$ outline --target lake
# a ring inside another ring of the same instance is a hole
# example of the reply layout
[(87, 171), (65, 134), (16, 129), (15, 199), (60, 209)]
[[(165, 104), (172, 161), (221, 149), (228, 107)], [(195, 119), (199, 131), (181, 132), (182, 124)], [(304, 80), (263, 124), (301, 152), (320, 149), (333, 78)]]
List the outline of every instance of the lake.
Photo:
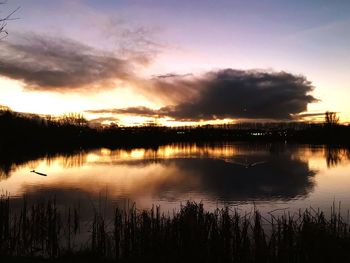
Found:
[[(46, 200), (54, 197), (60, 206), (67, 207), (71, 205), (77, 206), (86, 211), (93, 207), (105, 208), (118, 205), (126, 206), (135, 202), (138, 208), (149, 208), (153, 205), (160, 205), (163, 211), (171, 211), (187, 200), (203, 202), (206, 208), (211, 209), (225, 205), (229, 205), (244, 210), (248, 210), (255, 206), (264, 213), (273, 211), (296, 210), (311, 207), (329, 211), (333, 201), (338, 206), (340, 200), (343, 211), (350, 209), (350, 152), (346, 149), (323, 146), (280, 143), (231, 143), (193, 144), (173, 144), (151, 148), (121, 149), (98, 149), (48, 157), (22, 162), (14, 160), (13, 164), (1, 165), (0, 178), (0, 189), (3, 194), (9, 195), (15, 205), (25, 195), (28, 200)], [(48, 175), (44, 176), (31, 172), (33, 170)]]

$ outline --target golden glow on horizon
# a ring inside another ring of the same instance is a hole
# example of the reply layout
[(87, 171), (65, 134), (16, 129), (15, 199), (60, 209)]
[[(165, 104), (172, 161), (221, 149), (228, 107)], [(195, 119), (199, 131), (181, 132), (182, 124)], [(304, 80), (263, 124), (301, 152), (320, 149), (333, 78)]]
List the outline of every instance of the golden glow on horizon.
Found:
[(93, 113), (91, 118), (83, 111), (88, 110), (93, 110), (109, 108), (118, 108), (133, 107), (141, 105), (148, 107), (158, 107), (160, 106), (146, 99), (140, 94), (136, 93), (128, 87), (122, 88), (118, 88), (103, 92), (97, 92), (93, 93), (85, 91), (78, 91), (71, 93), (64, 93), (37, 91), (27, 91), (23, 89), (23, 83), (5, 78), (0, 77), (0, 105), (4, 105), (9, 107), (14, 111), (40, 114), (59, 115), (70, 112), (79, 112), (84, 114), (89, 119), (94, 118)]
[[(0, 78), (0, 105), (8, 106), (15, 111), (42, 114), (59, 115), (70, 112), (78, 112), (83, 113), (88, 120), (104, 117), (112, 117), (111, 121), (107, 120), (101, 123), (107, 125), (114, 122), (122, 126), (130, 126), (150, 124), (165, 126), (182, 126), (186, 125), (190, 126), (197, 125), (235, 123), (233, 119), (214, 120), (193, 122), (194, 121), (177, 121), (168, 117), (160, 118), (156, 118), (143, 116), (112, 114), (94, 114), (83, 112), (86, 110), (93, 110), (113, 108), (122, 108), (142, 106), (157, 109), (166, 105), (160, 105), (150, 101), (130, 88), (116, 89), (107, 92), (103, 92), (94, 94), (90, 93), (75, 93), (65, 94), (35, 91), (25, 91), (23, 88), (23, 83), (5, 78)], [(347, 92), (338, 91), (336, 95), (332, 94), (330, 99), (324, 92), (324, 89), (320, 88), (315, 90), (315, 97), (326, 97), (327, 100), (316, 103), (309, 104), (308, 109), (305, 113), (323, 112), (332, 109), (333, 100), (336, 100), (337, 111), (341, 122), (346, 123), (350, 122), (350, 107), (347, 101)], [(307, 121), (323, 121), (323, 117), (310, 117), (304, 119)]]

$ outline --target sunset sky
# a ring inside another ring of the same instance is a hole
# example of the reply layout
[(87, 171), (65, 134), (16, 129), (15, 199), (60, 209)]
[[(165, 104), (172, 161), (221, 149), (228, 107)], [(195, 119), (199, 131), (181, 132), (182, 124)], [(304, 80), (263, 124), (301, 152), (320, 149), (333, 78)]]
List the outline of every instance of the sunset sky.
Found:
[(21, 7), (13, 16), (19, 19), (8, 22), (7, 29), (9, 35), (0, 41), (0, 105), (5, 105), (16, 111), (57, 115), (69, 112), (82, 112), (91, 122), (104, 123), (116, 122), (123, 125), (134, 125), (156, 120), (160, 124), (173, 125), (186, 123), (218, 123), (232, 121), (282, 121), (323, 118), (322, 113), (328, 110), (338, 112), (342, 122), (350, 122), (350, 0), (315, 1), (257, 0), (209, 0), (59, 0), (55, 1), (39, 0), (10, 0), (0, 7), (2, 18), (17, 7)]

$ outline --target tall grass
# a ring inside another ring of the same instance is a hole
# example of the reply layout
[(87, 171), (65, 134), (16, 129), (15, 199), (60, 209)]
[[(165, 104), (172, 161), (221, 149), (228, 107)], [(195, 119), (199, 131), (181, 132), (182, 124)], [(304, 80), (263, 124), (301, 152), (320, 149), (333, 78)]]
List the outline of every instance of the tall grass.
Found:
[[(323, 212), (311, 209), (295, 214), (290, 214), (286, 212), (282, 215), (265, 218), (257, 211), (242, 214), (237, 210), (232, 210), (228, 207), (210, 212), (205, 210), (201, 203), (188, 202), (180, 207), (179, 211), (171, 213), (161, 213), (159, 206), (140, 211), (133, 205), (123, 209), (116, 207), (113, 218), (106, 219), (100, 211), (95, 211), (93, 217), (86, 228), (82, 228), (78, 208), (70, 208), (64, 213), (57, 208), (55, 199), (29, 206), (24, 198), (20, 212), (12, 212), (9, 197), (3, 197), (0, 201), (0, 256), (10, 258), (38, 258), (50, 260), (63, 260), (71, 258), (85, 258), (97, 260), (111, 260), (119, 262), (350, 262), (350, 236), (349, 227), (342, 218), (339, 209), (333, 209), (331, 215), (326, 217)], [(82, 231), (86, 231), (88, 238), (79, 240)]]

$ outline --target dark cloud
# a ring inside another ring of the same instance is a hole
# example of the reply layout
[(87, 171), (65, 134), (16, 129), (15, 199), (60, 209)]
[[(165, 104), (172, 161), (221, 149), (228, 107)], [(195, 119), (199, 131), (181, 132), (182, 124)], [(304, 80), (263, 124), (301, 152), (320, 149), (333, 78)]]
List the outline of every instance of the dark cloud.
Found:
[(284, 72), (243, 71), (243, 70), (224, 69), (224, 70), (209, 72), (200, 77), (195, 77), (192, 75), (178, 75), (172, 74), (155, 77), (151, 81), (153, 82), (149, 92), (151, 91), (158, 96), (168, 96), (175, 104), (155, 110), (143, 107), (94, 111), (98, 113), (135, 114), (148, 116), (171, 117), (177, 120), (182, 120), (191, 121), (221, 119), (228, 118), (284, 120), (292, 119), (295, 115), (307, 110), (307, 104), (318, 101), (313, 96), (308, 94), (313, 90), (313, 86), (305, 77)]
[(66, 39), (39, 35), (34, 34), (26, 37), (22, 36), (14, 42), (10, 42), (2, 43), (0, 50), (0, 75), (23, 81), (28, 89), (34, 90), (67, 91), (87, 87), (92, 88), (96, 91), (99, 88), (109, 88), (113, 86), (113, 81), (118, 80), (127, 80), (133, 77), (132, 69), (134, 61), (118, 58), (114, 54), (97, 50), (84, 44), (74, 41)]
[(270, 72), (248, 71), (226, 69), (207, 73), (204, 77), (196, 82), (199, 92), (197, 96), (189, 101), (185, 101), (174, 106), (169, 106), (161, 109), (161, 111), (174, 118), (183, 120), (187, 120), (235, 118), (244, 118), (283, 119), (290, 119), (293, 114), (299, 113), (307, 110), (307, 104), (317, 100), (307, 93), (313, 91), (313, 86), (305, 77), (293, 75), (285, 72)]
[(137, 107), (131, 107), (119, 109), (108, 109), (94, 110), (90, 110), (86, 111), (87, 113), (100, 114), (119, 114), (136, 115), (149, 116), (153, 116), (158, 115), (158, 111), (157, 110), (153, 110), (149, 108), (141, 106)]

